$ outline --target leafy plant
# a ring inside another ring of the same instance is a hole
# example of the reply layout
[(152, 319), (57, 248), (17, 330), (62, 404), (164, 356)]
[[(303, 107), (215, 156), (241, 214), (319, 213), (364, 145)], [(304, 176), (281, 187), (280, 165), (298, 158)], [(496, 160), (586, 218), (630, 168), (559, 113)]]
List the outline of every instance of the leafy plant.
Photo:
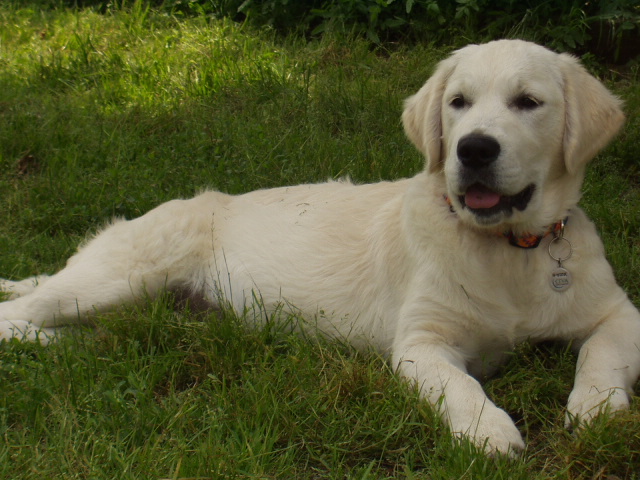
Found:
[(572, 51), (579, 54), (590, 52), (607, 61), (624, 62), (640, 55), (640, 4), (635, 0), (604, 0), (596, 2), (583, 0), (528, 0), (524, 1), (504, 0), (26, 0), (31, 4), (44, 7), (68, 5), (76, 7), (92, 7), (100, 11), (139, 10), (152, 6), (176, 16), (201, 16), (209, 18), (227, 18), (260, 26), (269, 26), (282, 33), (300, 32), (308, 36), (317, 36), (332, 32), (363, 35), (376, 44), (388, 42), (423, 42), (456, 45), (505, 37), (530, 39), (562, 51)]
[(640, 47), (630, 48), (634, 41), (640, 44), (640, 7), (635, 0), (608, 0), (600, 2), (549, 0), (530, 0), (522, 3), (508, 0), (246, 0), (166, 0), (163, 4), (166, 9), (188, 5), (191, 11), (198, 11), (197, 6), (217, 16), (222, 15), (237, 19), (241, 18), (260, 25), (270, 25), (281, 31), (302, 30), (314, 35), (337, 31), (362, 33), (375, 43), (400, 39), (451, 43), (517, 36), (533, 39), (561, 50), (580, 51), (595, 47), (601, 54), (612, 56), (614, 60), (626, 59), (640, 52)]

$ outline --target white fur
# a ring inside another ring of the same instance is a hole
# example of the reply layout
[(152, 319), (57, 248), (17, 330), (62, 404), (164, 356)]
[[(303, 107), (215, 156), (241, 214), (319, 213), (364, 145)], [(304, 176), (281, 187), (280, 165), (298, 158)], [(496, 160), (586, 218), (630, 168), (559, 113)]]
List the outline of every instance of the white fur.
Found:
[[(371, 345), (390, 355), (399, 372), (419, 385), (422, 395), (438, 408), (456, 435), (468, 436), (489, 451), (508, 452), (525, 447), (520, 433), (508, 415), (489, 400), (474, 377), (489, 372), (511, 347), (524, 340), (572, 339), (580, 348), (574, 389), (569, 398), (567, 421), (589, 420), (604, 409), (617, 410), (628, 406), (631, 389), (640, 372), (640, 315), (616, 283), (595, 228), (576, 205), (586, 162), (614, 136), (624, 120), (617, 100), (574, 59), (522, 41), (501, 41), (462, 49), (443, 61), (423, 88), (407, 101), (403, 119), (408, 136), (427, 157), (427, 169), (411, 179), (356, 186), (346, 181), (263, 190), (237, 196), (208, 191), (192, 199), (169, 202), (132, 221), (117, 220), (80, 249), (63, 270), (52, 276), (0, 284), (12, 298), (0, 305), (0, 338), (21, 337), (45, 341), (60, 326), (73, 324), (92, 314), (168, 289), (188, 289), (215, 304), (228, 301), (241, 313), (258, 299), (269, 311), (283, 306), (302, 313), (327, 335), (345, 338), (359, 346)], [(457, 140), (472, 132), (495, 137), (502, 148), (494, 169), (503, 193), (510, 196), (533, 182), (536, 190), (527, 208), (483, 222), (459, 202), (461, 169), (456, 153)], [(573, 286), (563, 293), (551, 290), (549, 277), (556, 264), (547, 251), (551, 235), (537, 249), (523, 250), (510, 246), (500, 232), (539, 232), (568, 215), (565, 235), (575, 250), (565, 266), (573, 276)], [(542, 105), (529, 111), (515, 108), (512, 100), (521, 94), (533, 95)], [(469, 103), (464, 109), (451, 108), (451, 97), (462, 94)], [(445, 193), (451, 200), (454, 213), (444, 200)]]

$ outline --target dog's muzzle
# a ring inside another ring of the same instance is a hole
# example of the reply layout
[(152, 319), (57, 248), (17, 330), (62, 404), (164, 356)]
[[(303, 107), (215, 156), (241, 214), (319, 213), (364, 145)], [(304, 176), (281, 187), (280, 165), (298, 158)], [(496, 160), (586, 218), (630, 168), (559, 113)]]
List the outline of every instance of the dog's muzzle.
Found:
[(535, 184), (530, 184), (519, 192), (513, 195), (505, 194), (501, 189), (499, 180), (496, 176), (494, 165), (500, 154), (501, 150), (500, 144), (492, 137), (480, 134), (469, 134), (460, 139), (457, 146), (457, 156), (461, 165), (459, 187), (464, 193), (457, 197), (461, 206), (469, 210), (486, 223), (492, 223), (492, 218), (508, 216), (512, 213), (514, 209), (521, 211), (525, 210), (532, 198), (535, 191)]

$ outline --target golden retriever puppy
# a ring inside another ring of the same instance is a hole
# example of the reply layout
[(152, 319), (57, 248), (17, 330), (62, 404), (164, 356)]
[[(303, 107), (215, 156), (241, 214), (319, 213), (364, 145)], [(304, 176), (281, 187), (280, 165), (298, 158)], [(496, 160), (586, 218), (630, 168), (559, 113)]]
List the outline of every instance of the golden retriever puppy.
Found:
[(303, 314), (322, 333), (388, 354), (393, 364), (442, 415), (455, 435), (469, 437), (489, 452), (506, 453), (524, 448), (522, 437), (508, 414), (488, 399), (476, 378), (491, 371), (518, 342), (551, 339), (572, 340), (579, 350), (575, 382), (567, 407), (567, 422), (588, 421), (600, 412), (625, 408), (640, 370), (640, 315), (615, 280), (594, 227), (577, 205), (587, 162), (614, 137), (624, 120), (618, 101), (572, 57), (515, 39), (465, 47), (440, 63), (432, 77), (406, 104), (402, 118), (408, 137), (426, 157), (426, 169), (411, 179), (356, 186), (346, 181), (263, 190), (237, 196), (210, 191), (191, 199), (169, 202), (132, 221), (117, 220), (83, 246), (58, 274), (0, 284), (11, 299), (0, 304), (0, 337), (47, 340), (58, 328), (164, 289), (186, 289), (214, 305), (227, 304), (250, 317), (256, 297), (265, 309), (291, 308)]

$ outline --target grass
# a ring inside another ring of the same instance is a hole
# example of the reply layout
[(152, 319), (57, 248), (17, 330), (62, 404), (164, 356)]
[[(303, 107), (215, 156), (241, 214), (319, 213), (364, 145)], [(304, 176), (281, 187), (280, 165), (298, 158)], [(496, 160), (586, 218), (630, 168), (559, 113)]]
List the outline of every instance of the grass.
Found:
[[(350, 176), (358, 182), (411, 176), (421, 168), (422, 159), (404, 137), (399, 120), (402, 99), (417, 90), (445, 49), (426, 46), (375, 48), (358, 39), (327, 38), (311, 42), (201, 18), (177, 19), (148, 10), (139, 2), (131, 9), (98, 14), (89, 10), (41, 9), (34, 3), (15, 1), (0, 5), (0, 240), (0, 275), (15, 278), (59, 269), (85, 235), (115, 216), (134, 217), (173, 197), (186, 197), (210, 186), (233, 194), (265, 187)], [(453, 446), (447, 431), (424, 403), (374, 353), (358, 353), (343, 344), (310, 341), (269, 320), (264, 328), (250, 330), (230, 311), (217, 318), (176, 307), (176, 300), (168, 296), (98, 318), (96, 329), (79, 329), (50, 347), (6, 342), (0, 345), (0, 478), (165, 479), (245, 478), (580, 479), (640, 479), (639, 399), (635, 398), (631, 411), (599, 422), (578, 437), (563, 430), (564, 405), (571, 387), (576, 357), (563, 345), (521, 346), (500, 376), (486, 384), (487, 392), (516, 419), (530, 446), (521, 459), (486, 458), (469, 445)], [(636, 77), (611, 76), (611, 87), (626, 100), (629, 123), (620, 138), (593, 163), (588, 175), (583, 203), (601, 231), (617, 277), (636, 302), (640, 304), (640, 186), (638, 182), (640, 133), (640, 87)]]

